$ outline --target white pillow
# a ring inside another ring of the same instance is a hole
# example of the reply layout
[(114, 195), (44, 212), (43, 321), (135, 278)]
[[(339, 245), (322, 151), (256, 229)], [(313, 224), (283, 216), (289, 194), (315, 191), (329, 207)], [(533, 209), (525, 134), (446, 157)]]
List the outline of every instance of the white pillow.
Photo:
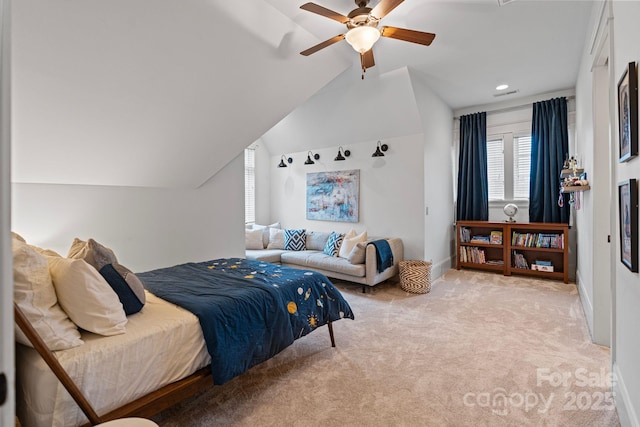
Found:
[(48, 257), (49, 268), (59, 303), (76, 325), (88, 331), (98, 334), (108, 336), (125, 333), (125, 327), (127, 320), (122, 304), (117, 295), (105, 279), (101, 276), (97, 270), (82, 259), (75, 259), (52, 257)]
[(340, 248), (339, 256), (343, 258), (348, 258), (351, 252), (357, 243), (366, 242), (367, 240), (367, 232), (363, 231), (362, 233), (356, 236), (350, 237), (344, 239)]
[(281, 229), (271, 228), (269, 229), (270, 233), (269, 242), (267, 249), (284, 249), (284, 240), (285, 242), (284, 230)]
[[(51, 350), (64, 350), (84, 344), (77, 329), (58, 303), (50, 274), (46, 257), (40, 254), (22, 240), (14, 236), (12, 240), (14, 285), (14, 300), (30, 323)], [(16, 324), (15, 329), (15, 335), (18, 342), (28, 346), (32, 345)]]
[(277, 229), (281, 229), (281, 223), (277, 222), (269, 225), (265, 225), (253, 224), (252, 229), (259, 229), (263, 231), (263, 248), (266, 248), (268, 246), (270, 237), (270, 229), (274, 228)]
[(245, 230), (245, 248), (252, 250), (260, 249), (264, 249), (263, 238), (263, 230), (259, 229), (254, 229), (252, 230)]

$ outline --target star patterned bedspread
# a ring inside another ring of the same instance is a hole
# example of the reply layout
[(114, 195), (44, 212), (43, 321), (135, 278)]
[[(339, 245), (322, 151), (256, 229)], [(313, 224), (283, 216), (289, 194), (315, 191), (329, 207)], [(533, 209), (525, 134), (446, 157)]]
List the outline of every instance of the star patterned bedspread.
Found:
[(188, 263), (137, 274), (147, 290), (159, 297), (189, 310), (198, 317), (212, 361), (211, 368), (215, 384), (222, 384), (260, 363), (274, 356), (299, 338), (328, 323), (344, 318), (355, 318), (348, 303), (327, 277), (317, 272), (297, 269), (264, 262), (237, 258), (229, 258), (197, 263)]

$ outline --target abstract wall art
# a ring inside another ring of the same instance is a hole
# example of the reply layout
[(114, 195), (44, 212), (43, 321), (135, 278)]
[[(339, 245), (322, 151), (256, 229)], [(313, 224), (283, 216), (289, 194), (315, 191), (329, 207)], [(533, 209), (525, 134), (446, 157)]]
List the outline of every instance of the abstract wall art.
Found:
[(306, 211), (306, 219), (311, 220), (337, 221), (344, 222), (358, 222), (359, 190), (359, 186), (360, 170), (341, 171), (310, 173), (307, 174)]

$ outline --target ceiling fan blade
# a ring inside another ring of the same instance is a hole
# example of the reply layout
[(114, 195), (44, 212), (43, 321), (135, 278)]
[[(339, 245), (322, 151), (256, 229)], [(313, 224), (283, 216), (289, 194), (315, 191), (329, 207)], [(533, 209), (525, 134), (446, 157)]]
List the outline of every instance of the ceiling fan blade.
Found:
[(376, 18), (381, 19), (403, 2), (405, 0), (382, 0), (371, 10), (370, 14)]
[(308, 49), (301, 52), (299, 53), (304, 56), (308, 56), (322, 49), (342, 40), (345, 38), (345, 34), (341, 34), (318, 44)]
[(375, 62), (374, 58), (373, 51), (371, 48), (370, 50), (360, 55), (361, 59), (361, 61), (362, 69), (365, 70), (374, 66), (375, 66)]
[(418, 31), (405, 29), (394, 27), (387, 26), (383, 26), (380, 31), (382, 36), (424, 45), (429, 46), (432, 42), (436, 35), (432, 33)]
[(348, 17), (326, 8), (317, 4), (309, 2), (302, 5), (300, 8), (307, 11), (318, 14), (325, 17), (332, 19), (344, 24), (350, 21)]

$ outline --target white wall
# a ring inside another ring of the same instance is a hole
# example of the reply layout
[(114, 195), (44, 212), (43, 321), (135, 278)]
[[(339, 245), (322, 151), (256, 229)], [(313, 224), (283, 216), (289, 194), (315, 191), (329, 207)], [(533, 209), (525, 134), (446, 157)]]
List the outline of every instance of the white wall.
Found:
[(439, 277), (452, 267), (452, 260), (455, 253), (455, 235), (453, 227), (455, 216), (453, 208), (453, 160), (452, 156), (453, 148), (451, 142), (453, 138), (452, 130), (453, 114), (451, 110), (428, 85), (426, 77), (421, 73), (411, 69), (410, 76), (423, 131), (424, 163), (424, 198), (425, 204), (422, 211), (425, 223), (424, 228), (424, 254), (422, 259), (432, 262), (431, 278)]
[[(613, 240), (614, 248), (616, 252), (614, 306), (615, 313), (614, 324), (615, 333), (614, 370), (618, 377), (616, 402), (624, 402), (628, 425), (640, 426), (640, 420), (640, 343), (638, 328), (640, 317), (640, 277), (638, 273), (632, 273), (619, 261), (620, 257), (619, 240), (617, 236)], [(640, 28), (637, 23), (640, 16), (640, 2), (614, 1), (613, 6), (613, 38), (614, 42), (613, 63), (614, 74), (619, 80), (630, 61), (640, 62), (640, 46), (637, 42), (640, 37)], [(616, 182), (632, 178), (640, 179), (640, 159), (636, 157), (628, 162), (616, 164)], [(618, 214), (616, 216), (616, 230), (619, 230)], [(617, 79), (612, 84), (612, 90), (616, 90)]]
[[(575, 212), (578, 246), (578, 268), (577, 277), (581, 300), (594, 340), (598, 340), (599, 314), (610, 290), (612, 320), (611, 329), (611, 350), (613, 370), (613, 383), (617, 410), (622, 426), (640, 426), (640, 340), (637, 333), (637, 327), (640, 322), (640, 276), (636, 273), (632, 273), (620, 262), (617, 182), (627, 179), (640, 177), (640, 161), (636, 158), (624, 163), (617, 163), (618, 150), (617, 111), (616, 101), (617, 83), (629, 61), (640, 61), (640, 49), (636, 42), (640, 36), (640, 28), (636, 25), (640, 15), (640, 2), (607, 1), (603, 8), (601, 3), (594, 7), (595, 14), (592, 18), (592, 32), (586, 44), (576, 88), (576, 151), (583, 160), (585, 168), (589, 173), (592, 190), (584, 193), (582, 211)], [(597, 267), (603, 258), (611, 259), (611, 276), (603, 278)], [(609, 72), (598, 57), (603, 48), (608, 49)], [(608, 170), (601, 162), (608, 162), (613, 169), (610, 176)], [(607, 220), (607, 208), (612, 212), (611, 227)], [(608, 115), (610, 120), (602, 125), (599, 119)], [(609, 134), (612, 139), (613, 156), (609, 148)], [(605, 104), (609, 101), (613, 109), (608, 112)], [(611, 235), (611, 244), (604, 241), (607, 235)], [(614, 20), (608, 18), (611, 11)], [(601, 36), (608, 33), (608, 39)], [(608, 88), (599, 87), (604, 83)]]
[(192, 261), (202, 261), (221, 257), (244, 256), (243, 228), (244, 224), (244, 170), (243, 155), (240, 155), (200, 188), (191, 190), (128, 187), (40, 184), (13, 184), (12, 217), (12, 229), (22, 235), (29, 243), (55, 250), (65, 256), (75, 236), (82, 239), (93, 238), (113, 249), (121, 263), (136, 272)]
[[(423, 183), (424, 165), (423, 135), (417, 135), (385, 139), (381, 142), (388, 144), (389, 148), (384, 157), (375, 158), (371, 157), (376, 147), (377, 140), (351, 144), (344, 143), (342, 148), (351, 150), (351, 156), (344, 161), (334, 161), (338, 151), (338, 146), (312, 151), (321, 155), (314, 165), (304, 165), (308, 151), (304, 151), (288, 154), (295, 160), (286, 168), (277, 168), (281, 155), (271, 156), (271, 222), (280, 221), (285, 228), (304, 228), (315, 231), (338, 231), (345, 232), (352, 228), (358, 232), (366, 231), (370, 237), (399, 237), (403, 240), (406, 259), (422, 259), (424, 252), (424, 221), (423, 217), (424, 195)], [(360, 169), (359, 221), (355, 223), (310, 220), (306, 220), (306, 174), (312, 172), (321, 172)]]
[[(607, 346), (611, 345), (611, 333), (610, 251), (611, 245), (607, 240), (610, 233), (610, 206), (612, 202), (610, 191), (610, 165), (609, 92), (610, 88), (608, 63), (610, 38), (608, 28), (601, 3), (594, 7), (591, 22), (592, 30), (587, 38), (576, 87), (576, 148), (574, 153), (588, 174), (591, 190), (582, 194), (582, 209), (573, 212), (574, 225), (577, 230), (577, 262), (576, 280), (580, 294), (583, 308), (592, 338), (595, 343)], [(595, 33), (596, 28), (600, 28), (600, 34)]]
[(10, 238), (10, 131), (10, 50), (9, 46), (10, 30), (10, 0), (0, 0), (0, 372), (6, 375), (7, 381), (8, 396), (6, 402), (0, 408), (0, 426), (14, 426), (15, 387), (14, 352), (13, 281), (12, 256)]

